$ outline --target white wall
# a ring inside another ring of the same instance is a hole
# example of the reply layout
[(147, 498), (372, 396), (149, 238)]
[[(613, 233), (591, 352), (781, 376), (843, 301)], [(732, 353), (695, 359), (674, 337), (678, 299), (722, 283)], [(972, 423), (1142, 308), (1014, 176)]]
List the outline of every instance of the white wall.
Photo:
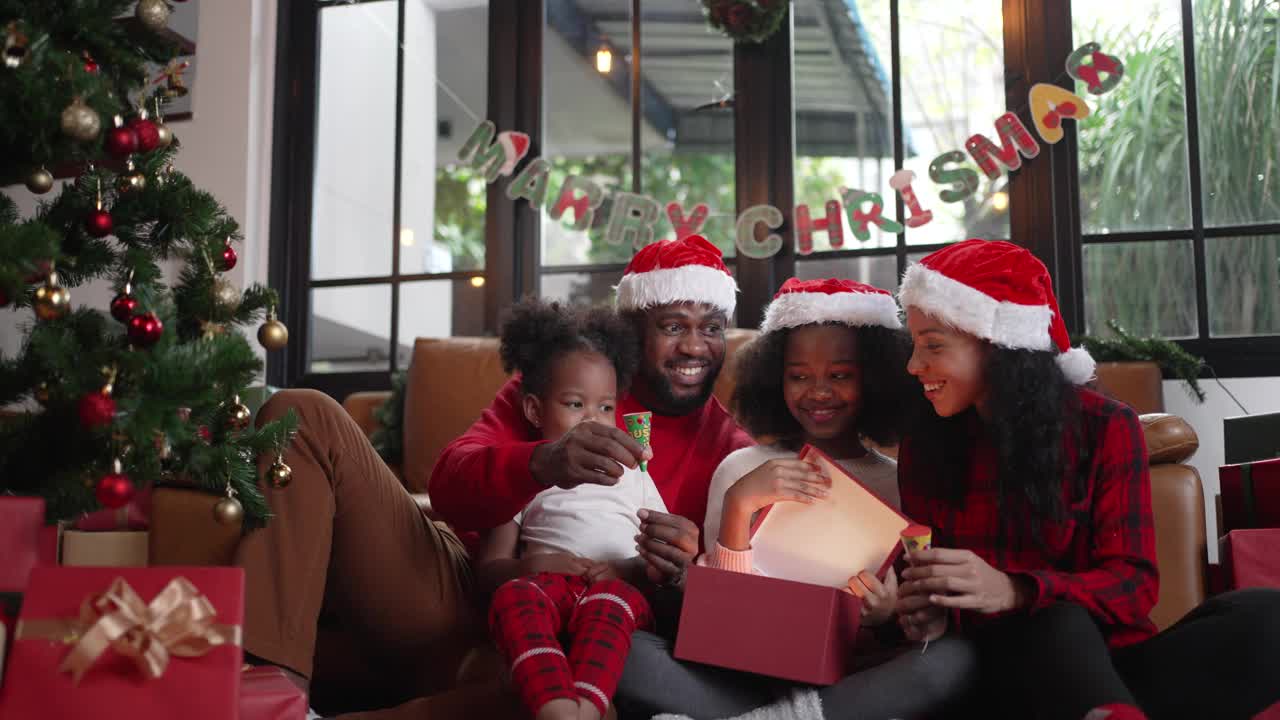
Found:
[[(275, 62), (276, 4), (270, 0), (206, 0), (198, 5), (197, 55), (200, 69), (193, 86), (194, 119), (169, 125), (183, 144), (174, 167), (191, 177), (196, 185), (212, 193), (241, 225), (246, 241), (238, 248), (239, 264), (226, 276), (238, 286), (267, 281), (272, 97)], [(20, 351), (22, 339), (21, 326), (30, 323), (31, 312), (0, 308), (0, 351), (10, 356)], [(115, 292), (107, 282), (95, 282), (72, 290), (73, 303), (105, 309)], [(24, 216), (31, 214), (38, 199), (20, 187), (4, 188), (5, 193), (16, 199)], [(179, 12), (196, 10), (196, 3), (175, 6)], [(256, 328), (247, 328), (247, 334), (254, 336)], [(262, 351), (254, 339), (251, 344)]]
[[(1187, 463), (1195, 467), (1201, 478), (1205, 496), (1209, 558), (1216, 563), (1218, 533), (1214, 498), (1218, 493), (1218, 467), (1224, 462), (1223, 418), (1245, 414), (1216, 381), (1208, 380), (1201, 383), (1207, 397), (1205, 403), (1197, 404), (1179, 381), (1164, 381), (1164, 397), (1167, 412), (1181, 416), (1193, 427), (1199, 437), (1200, 448)], [(1232, 378), (1222, 380), (1222, 384), (1242, 403), (1249, 414), (1255, 414), (1280, 411), (1280, 377)]]

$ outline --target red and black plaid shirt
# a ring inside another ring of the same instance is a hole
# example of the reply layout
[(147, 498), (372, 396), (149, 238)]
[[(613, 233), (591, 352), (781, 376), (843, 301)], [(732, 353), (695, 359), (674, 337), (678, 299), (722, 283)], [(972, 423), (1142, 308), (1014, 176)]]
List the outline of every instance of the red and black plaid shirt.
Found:
[[(1156, 633), (1148, 616), (1159, 594), (1147, 451), (1142, 426), (1132, 409), (1089, 390), (1079, 389), (1081, 433), (1065, 433), (1064, 466), (1082, 476), (1076, 492), (1064, 472), (1064, 521), (1043, 520), (1040, 544), (1032, 540), (1027, 522), (1002, 523), (998, 515), (997, 480), (998, 458), (995, 446), (982, 432), (976, 432), (967, 487), (962, 502), (951, 504), (921, 466), (913, 466), (910, 439), (903, 441), (899, 463), (902, 509), (913, 521), (933, 527), (934, 546), (969, 549), (997, 569), (1032, 580), (1034, 587), (1031, 612), (1060, 601), (1081, 605), (1094, 616), (1112, 648), (1133, 644)], [(958, 626), (975, 626), (984, 618), (966, 610), (952, 616)], [(1028, 510), (1014, 498), (1005, 500), (1010, 512), (1025, 518)], [(1088, 450), (1082, 456), (1080, 443)]]

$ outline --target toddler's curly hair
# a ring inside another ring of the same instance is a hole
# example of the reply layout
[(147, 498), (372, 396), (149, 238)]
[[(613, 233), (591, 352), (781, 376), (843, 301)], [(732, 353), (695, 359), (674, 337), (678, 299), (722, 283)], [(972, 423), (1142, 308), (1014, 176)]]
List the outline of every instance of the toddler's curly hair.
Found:
[(529, 295), (514, 305), (502, 327), (500, 353), (505, 372), (520, 371), (522, 378), (522, 389), (525, 394), (541, 395), (546, 391), (554, 364), (566, 354), (575, 351), (591, 351), (603, 356), (615, 367), (619, 394), (625, 391), (637, 369), (639, 361), (639, 343), (634, 326), (610, 308), (581, 308), (556, 301), (546, 301)]

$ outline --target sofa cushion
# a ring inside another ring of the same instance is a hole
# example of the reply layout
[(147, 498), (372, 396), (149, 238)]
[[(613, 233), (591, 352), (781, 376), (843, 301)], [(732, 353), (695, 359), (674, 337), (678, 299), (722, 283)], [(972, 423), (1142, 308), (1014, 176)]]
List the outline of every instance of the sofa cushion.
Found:
[(1166, 463), (1151, 466), (1152, 509), (1155, 527), (1157, 559), (1160, 577), (1159, 599), (1150, 616), (1159, 629), (1167, 628), (1204, 600), (1206, 592), (1206, 565), (1207, 559), (1204, 500), (1199, 476), (1192, 466)]
[(1178, 416), (1160, 413), (1152, 413), (1139, 416), (1144, 428), (1150, 464), (1181, 463), (1190, 458), (1198, 450), (1198, 435), (1185, 420)]

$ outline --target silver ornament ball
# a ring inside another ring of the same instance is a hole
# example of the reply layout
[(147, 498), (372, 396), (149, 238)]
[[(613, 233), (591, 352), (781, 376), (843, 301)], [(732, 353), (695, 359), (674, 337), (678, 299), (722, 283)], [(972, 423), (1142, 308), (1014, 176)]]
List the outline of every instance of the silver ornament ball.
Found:
[(166, 28), (171, 11), (165, 0), (140, 0), (135, 10), (135, 15), (142, 24), (153, 31), (158, 32)]
[(90, 142), (97, 138), (101, 129), (101, 119), (97, 112), (80, 100), (76, 100), (61, 113), (61, 128), (63, 133), (78, 141), (85, 142)]

